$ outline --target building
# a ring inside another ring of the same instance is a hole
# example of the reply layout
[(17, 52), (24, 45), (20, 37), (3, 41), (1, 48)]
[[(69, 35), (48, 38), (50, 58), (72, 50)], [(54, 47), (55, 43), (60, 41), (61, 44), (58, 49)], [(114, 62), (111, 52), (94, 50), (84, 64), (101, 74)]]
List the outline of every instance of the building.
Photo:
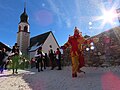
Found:
[(48, 54), (49, 48), (50, 50), (49, 46), (52, 45), (53, 52), (54, 50), (55, 52), (58, 47), (59, 49), (59, 46), (52, 32), (53, 31), (50, 31), (43, 34), (39, 35), (38, 35), (34, 37), (33, 36), (30, 40), (30, 45), (29, 50), (30, 54), (30, 58), (34, 57), (35, 54), (37, 49), (40, 47), (42, 47), (43, 51), (43, 52)]
[(20, 51), (24, 54), (27, 55), (28, 55), (28, 48), (30, 45), (30, 33), (29, 29), (28, 16), (26, 12), (26, 7), (24, 7), (24, 11), (21, 15), (20, 18), (20, 22), (18, 26), (17, 38), (17, 42), (19, 46)]
[(6, 51), (10, 52), (11, 50), (11, 48), (5, 44), (1, 42), (0, 43), (0, 51), (3, 47), (4, 49), (5, 47)]
[(56, 51), (56, 50), (59, 46), (52, 32), (52, 31), (47, 32), (43, 34), (38, 35), (34, 37), (30, 38), (30, 33), (29, 28), (30, 26), (28, 22), (28, 16), (26, 12), (26, 7), (24, 7), (24, 11), (21, 15), (20, 18), (20, 22), (18, 26), (17, 38), (17, 42), (20, 48), (20, 50), (23, 54), (24, 55), (30, 55), (30, 58), (34, 57), (34, 55), (37, 49), (41, 46), (43, 50), (44, 53), (48, 53), (49, 47), (49, 45), (52, 45), (54, 51)]

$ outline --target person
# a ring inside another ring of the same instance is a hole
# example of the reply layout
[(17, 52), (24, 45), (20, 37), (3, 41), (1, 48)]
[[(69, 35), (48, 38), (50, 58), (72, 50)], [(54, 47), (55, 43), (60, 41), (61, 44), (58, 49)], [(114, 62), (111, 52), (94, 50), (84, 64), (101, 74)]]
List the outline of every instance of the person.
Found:
[(83, 49), (83, 44), (87, 43), (85, 42), (87, 41), (83, 38), (85, 37), (82, 37), (82, 32), (79, 32), (79, 30), (76, 26), (74, 30), (74, 35), (73, 36), (69, 36), (69, 38), (67, 42), (62, 46), (61, 47), (63, 50), (69, 47), (71, 47), (70, 53), (72, 62), (72, 77), (74, 77), (72, 78), (77, 77), (77, 73), (83, 72), (86, 73), (84, 71), (80, 70), (85, 64), (83, 54), (83, 52), (82, 52), (84, 48)]
[(24, 57), (22, 58), (21, 59), (21, 69), (23, 69), (23, 71), (26, 67), (26, 58)]
[(51, 69), (52, 71), (55, 67), (54, 61), (55, 63), (54, 57), (54, 53), (52, 47), (52, 45), (48, 46), (50, 47), (49, 53), (49, 57), (51, 62)]
[(5, 63), (5, 70), (9, 69), (8, 68), (10, 58), (9, 55)]
[(61, 67), (61, 53), (59, 49), (60, 48), (57, 48), (56, 55), (56, 57), (58, 68), (57, 70), (62, 70)]
[(6, 50), (7, 49), (3, 48), (2, 49), (0, 52), (0, 73), (3, 73), (4, 67), (6, 61), (5, 60), (6, 56), (8, 56), (6, 52)]
[(17, 43), (15, 43), (12, 49), (13, 56), (12, 57), (12, 66), (13, 74), (16, 73), (17, 75), (18, 71), (17, 73), (19, 62), (19, 58), (20, 60), (19, 53), (20, 55), (19, 49), (19, 45), (18, 47)]
[(8, 58), (5, 65), (5, 70), (10, 70), (12, 66), (12, 63), (11, 56), (8, 55)]
[(36, 61), (37, 61), (36, 65), (37, 65), (38, 72), (40, 72), (39, 64), (41, 64), (41, 71), (43, 71), (42, 67), (43, 69), (43, 56), (44, 56), (42, 51), (42, 47), (39, 47), (36, 54), (35, 55)]
[(43, 60), (44, 64), (44, 69), (46, 69), (48, 58), (47, 54), (46, 52)]
[(36, 63), (34, 58), (31, 58), (30, 64), (31, 62), (31, 68), (35, 67), (35, 65)]

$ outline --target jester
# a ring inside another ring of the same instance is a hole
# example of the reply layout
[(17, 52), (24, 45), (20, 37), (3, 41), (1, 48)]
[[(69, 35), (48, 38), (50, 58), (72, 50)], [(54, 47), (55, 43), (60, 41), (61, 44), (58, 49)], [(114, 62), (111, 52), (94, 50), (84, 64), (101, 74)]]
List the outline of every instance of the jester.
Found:
[(74, 35), (73, 36), (69, 36), (69, 38), (67, 42), (62, 46), (60, 47), (64, 50), (69, 47), (71, 47), (70, 54), (72, 62), (72, 75), (73, 79), (75, 77), (77, 77), (77, 73), (84, 72), (82, 73), (86, 73), (84, 71), (80, 70), (85, 64), (83, 54), (83, 48), (84, 50), (83, 45), (84, 43), (85, 45), (86, 41), (84, 37), (82, 37), (82, 32), (79, 32), (79, 30), (76, 26), (74, 30)]

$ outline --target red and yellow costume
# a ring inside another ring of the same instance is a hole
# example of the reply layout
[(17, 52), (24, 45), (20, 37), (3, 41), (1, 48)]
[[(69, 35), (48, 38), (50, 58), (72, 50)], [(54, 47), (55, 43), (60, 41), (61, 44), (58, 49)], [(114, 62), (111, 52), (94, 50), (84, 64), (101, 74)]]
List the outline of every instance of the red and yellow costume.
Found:
[(68, 47), (71, 47), (70, 54), (71, 54), (72, 64), (72, 77), (77, 77), (77, 72), (78, 72), (82, 71), (79, 69), (85, 65), (84, 58), (82, 53), (83, 47), (82, 47), (84, 43), (85, 45), (86, 40), (82, 37), (81, 32), (79, 32), (79, 31), (76, 26), (74, 30), (74, 35), (69, 37), (68, 41), (64, 44), (62, 48), (65, 49)]

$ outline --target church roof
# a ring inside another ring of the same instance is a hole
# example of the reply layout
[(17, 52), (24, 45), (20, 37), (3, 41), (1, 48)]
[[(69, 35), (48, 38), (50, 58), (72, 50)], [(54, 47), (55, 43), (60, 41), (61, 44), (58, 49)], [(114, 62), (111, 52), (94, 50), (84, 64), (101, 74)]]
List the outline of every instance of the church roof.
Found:
[[(58, 44), (53, 34), (52, 31), (50, 31), (45, 33), (44, 33), (31, 38), (30, 41), (30, 45), (29, 49), (31, 49), (28, 51), (32, 51), (35, 50), (41, 46), (43, 45), (50, 33), (52, 33), (53, 36), (57, 44)], [(60, 45), (58, 45), (58, 46), (59, 46)]]
[(7, 45), (1, 42), (0, 43), (0, 49), (5, 48), (7, 52), (8, 51), (11, 51), (11, 48), (7, 46)]

